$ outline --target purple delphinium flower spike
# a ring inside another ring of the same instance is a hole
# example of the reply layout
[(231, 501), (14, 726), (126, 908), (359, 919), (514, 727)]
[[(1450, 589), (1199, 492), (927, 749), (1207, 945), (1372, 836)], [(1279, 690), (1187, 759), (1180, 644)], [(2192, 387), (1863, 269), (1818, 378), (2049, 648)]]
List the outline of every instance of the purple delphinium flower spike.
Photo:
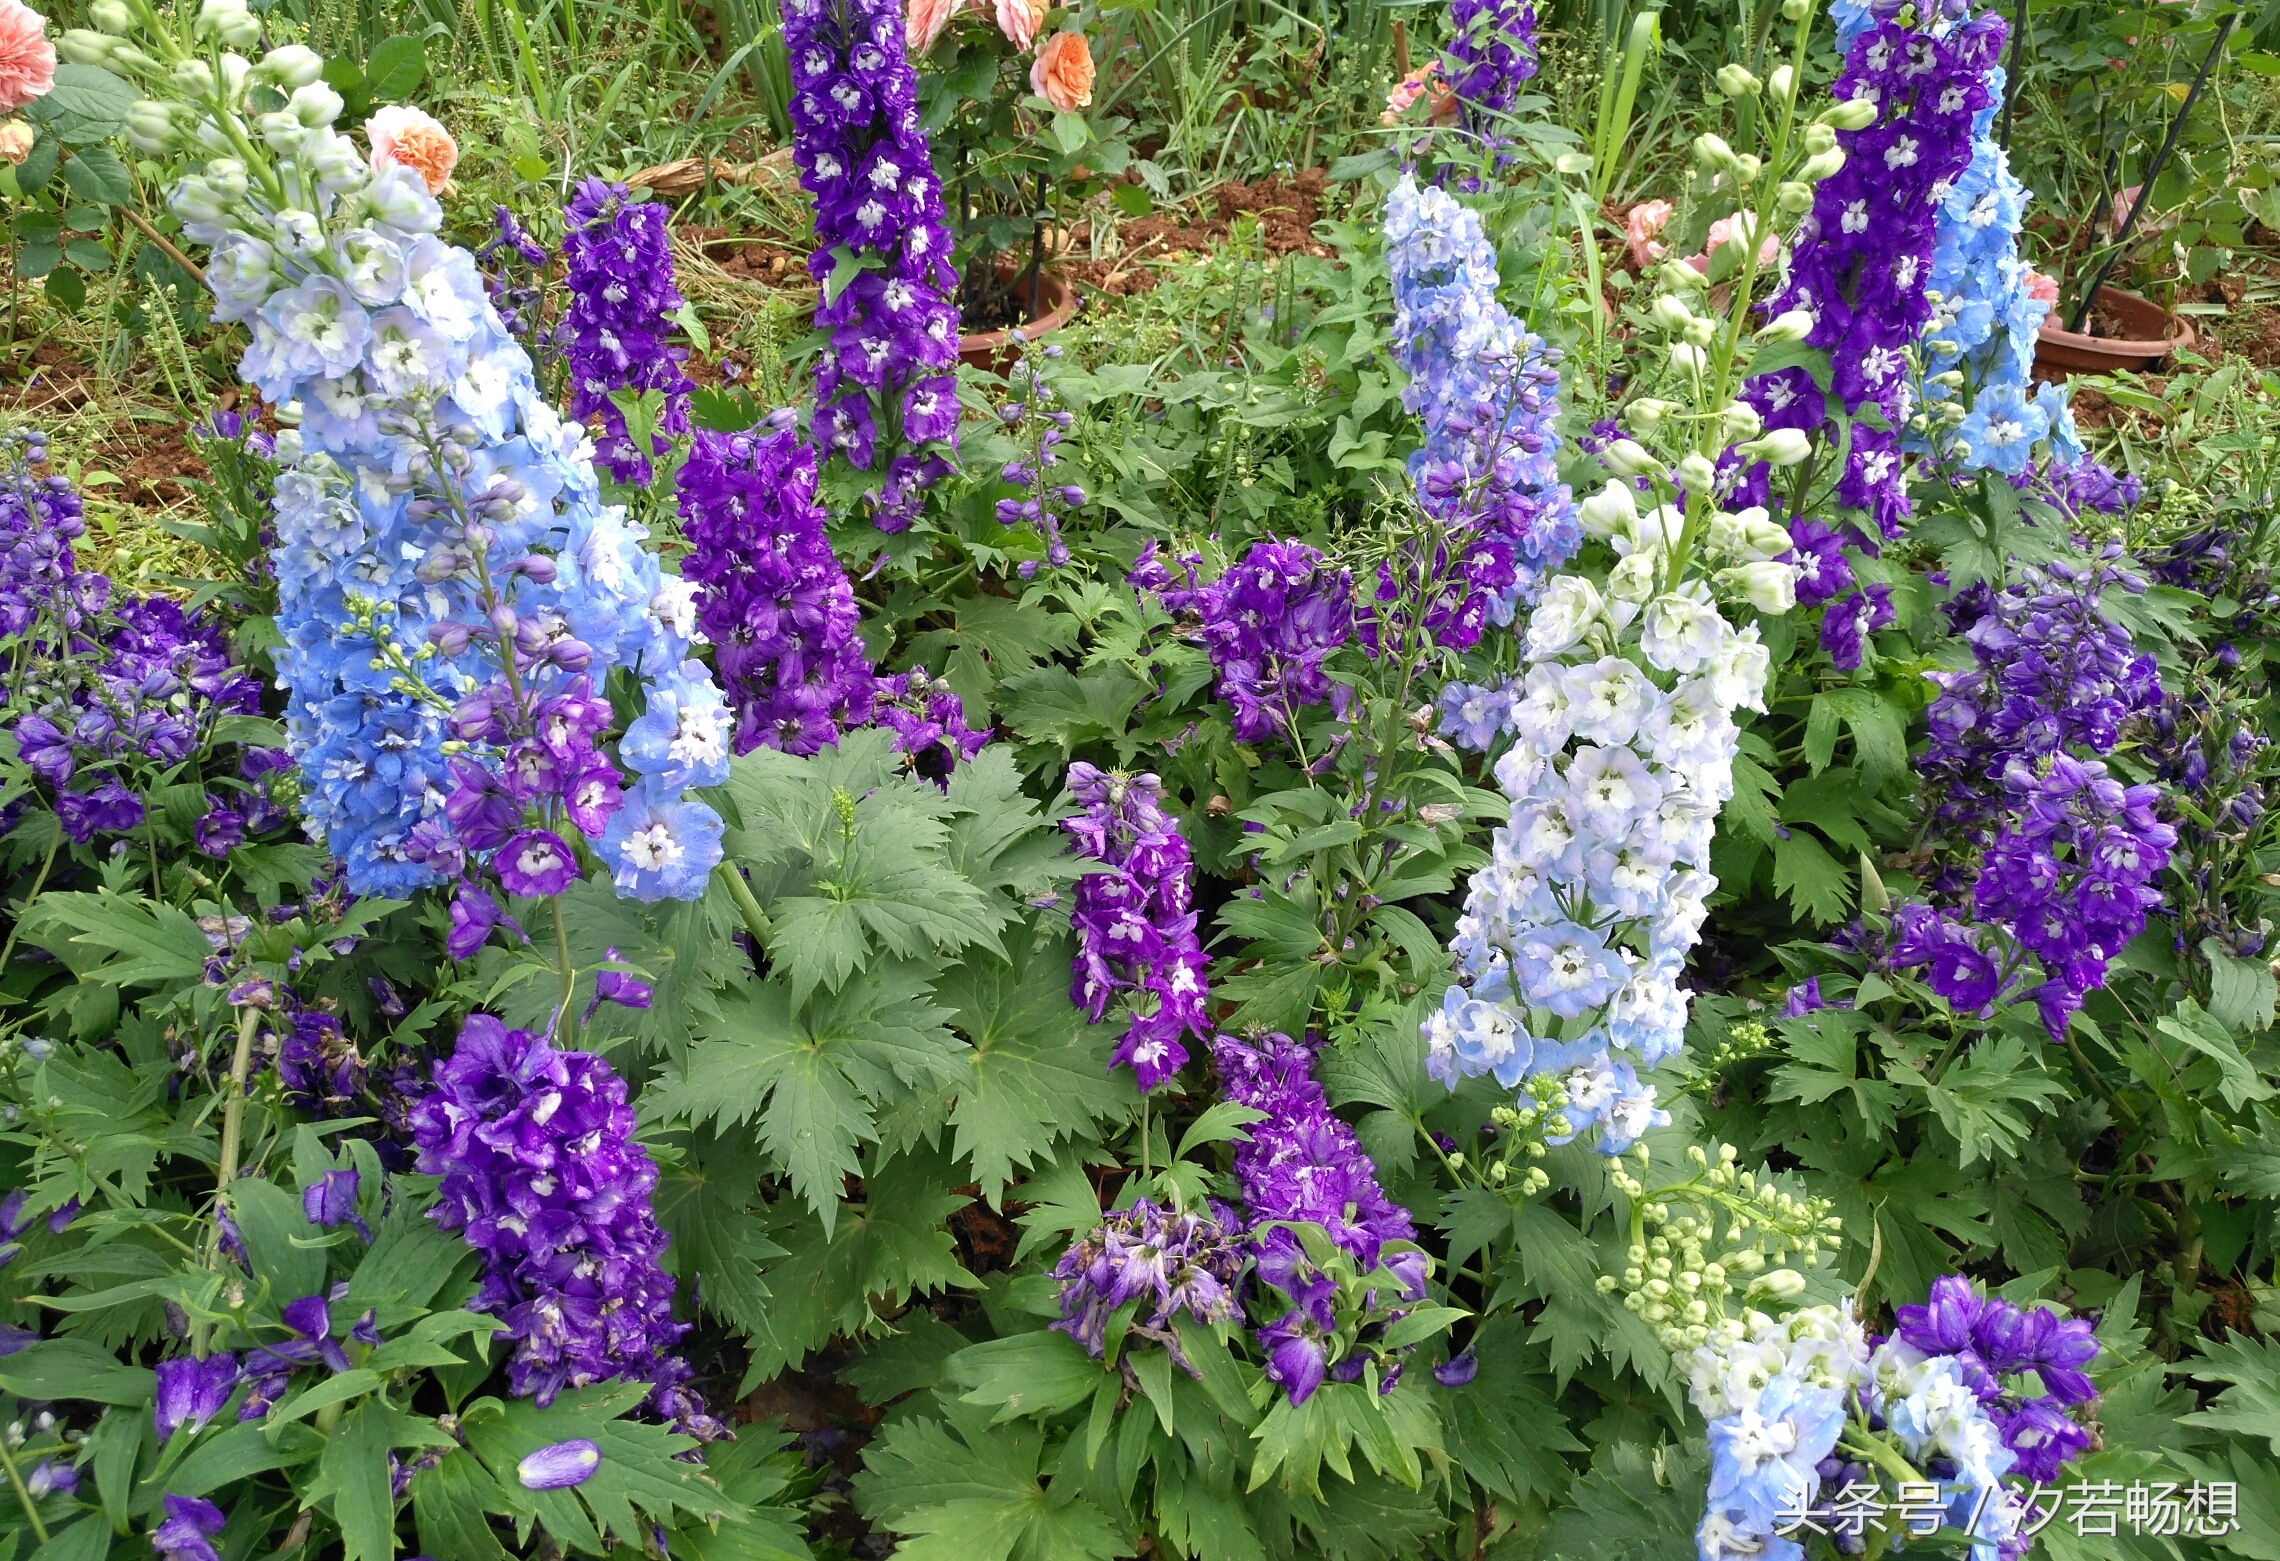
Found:
[(541, 1038), (480, 1013), (467, 1019), (454, 1054), (435, 1068), (434, 1088), (411, 1109), (419, 1169), (442, 1178), (434, 1216), (444, 1229), (461, 1232), (486, 1262), (483, 1284), (470, 1306), (495, 1317), (514, 1343), (508, 1375), (512, 1391), (547, 1406), (561, 1390), (627, 1377), (655, 1384), (651, 1405), (689, 1434), (709, 1439), (726, 1431), (686, 1386), (691, 1369), (673, 1352), (686, 1328), (671, 1317), (674, 1282), (658, 1263), (666, 1242), (651, 1205), (657, 1170), (636, 1138), (625, 1087), (599, 1056), (555, 1049)]
[(1112, 1066), (1129, 1063), (1143, 1092), (1177, 1073), (1189, 1057), (1182, 1038), (1191, 1031), (1200, 1036), (1208, 1023), (1206, 961), (1197, 936), (1192, 901), (1193, 866), (1176, 820), (1163, 810), (1158, 776), (1104, 772), (1080, 760), (1069, 769), (1070, 792), (1082, 811), (1061, 826), (1076, 840), (1079, 853), (1100, 866), (1079, 878), (1071, 917), (1077, 940), (1071, 999), (1095, 1024), (1104, 1021), (1118, 992), (1135, 995), (1130, 1024), (1112, 1059)]
[(1355, 622), (1352, 572), (1331, 569), (1318, 550), (1299, 542), (1259, 542), (1221, 578), (1193, 594), (1202, 619), (1204, 640), (1219, 678), (1219, 694), (1232, 707), (1234, 735), (1249, 743), (1287, 732), (1300, 709), (1331, 697), (1325, 662), (1350, 636)]
[[(873, 497), (875, 522), (882, 531), (905, 531), (914, 519), (920, 492), (950, 468), (943, 452), (954, 450), (959, 408), (954, 380), (960, 323), (951, 295), (958, 286), (940, 187), (919, 113), (916, 77), (906, 57), (903, 9), (893, 0), (784, 0), (783, 37), (791, 68), (793, 153), (802, 183), (815, 200), (817, 241), (809, 268), (827, 290), (815, 323), (832, 338), (816, 368), (812, 433), (820, 448), (845, 455), (855, 468), (884, 473)], [(837, 274), (842, 253), (866, 263), (851, 279)]]
[(1188, 1367), (1172, 1325), (1180, 1312), (1207, 1326), (1237, 1317), (1236, 1289), (1243, 1264), (1240, 1221), (1231, 1210), (1215, 1203), (1202, 1212), (1178, 1213), (1143, 1199), (1106, 1217), (1100, 1226), (1067, 1250), (1053, 1273), (1060, 1286), (1061, 1319), (1051, 1326), (1079, 1342), (1096, 1358), (1104, 1354), (1107, 1323), (1115, 1310), (1136, 1299), (1142, 1303), (1129, 1332), (1162, 1343), (1182, 1365)]
[[(597, 442), (599, 459), (619, 482), (645, 484), (651, 475), (651, 454), (663, 454), (664, 436), (687, 432), (690, 381), (681, 366), (685, 353), (669, 344), (669, 318), (685, 304), (675, 286), (666, 207), (630, 201), (626, 187), (590, 177), (580, 182), (565, 213), (565, 278), (569, 299), (558, 333), (569, 369), (573, 418), (602, 417), (605, 431)], [(660, 390), (666, 398), (656, 450), (635, 449), (611, 391)]]

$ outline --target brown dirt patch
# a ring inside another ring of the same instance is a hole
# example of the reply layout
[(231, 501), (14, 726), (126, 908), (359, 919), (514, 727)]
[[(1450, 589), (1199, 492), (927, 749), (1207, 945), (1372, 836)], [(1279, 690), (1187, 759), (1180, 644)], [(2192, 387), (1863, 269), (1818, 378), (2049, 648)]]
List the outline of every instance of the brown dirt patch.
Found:
[(192, 451), (180, 423), (166, 425), (127, 423), (114, 438), (99, 447), (97, 461), (123, 480), (109, 495), (136, 506), (163, 507), (192, 498), (191, 483), (209, 477), (207, 465)]
[(699, 248), (706, 258), (728, 275), (737, 279), (779, 286), (810, 287), (814, 285), (807, 271), (807, 254), (782, 243), (749, 235), (740, 235), (723, 228), (687, 227), (679, 229), (676, 235)]
[[(1262, 243), (1268, 255), (1303, 254), (1326, 259), (1332, 252), (1312, 235), (1328, 180), (1322, 169), (1308, 169), (1293, 179), (1272, 178), (1249, 184), (1233, 182), (1216, 187), (1205, 199), (1203, 211), (1167, 213), (1119, 222), (1116, 231), (1123, 252), (1105, 260), (1064, 259), (1058, 268), (1089, 290), (1122, 297), (1149, 291), (1158, 283), (1160, 266), (1223, 247), (1237, 218), (1247, 214), (1257, 222)], [(1086, 225), (1077, 226), (1073, 247), (1081, 247), (1090, 239)]]

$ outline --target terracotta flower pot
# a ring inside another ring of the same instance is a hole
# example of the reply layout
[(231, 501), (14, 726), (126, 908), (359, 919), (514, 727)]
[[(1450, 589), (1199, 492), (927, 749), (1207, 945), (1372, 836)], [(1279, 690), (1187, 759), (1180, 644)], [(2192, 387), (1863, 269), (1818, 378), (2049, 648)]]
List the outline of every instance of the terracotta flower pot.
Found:
[[(1067, 324), (1076, 313), (1080, 301), (1075, 289), (1050, 268), (1042, 270), (1038, 279), (1036, 313), (1019, 328), (1027, 340), (1034, 341)], [(1019, 356), (1011, 341), (1012, 329), (960, 335), (959, 352), (961, 362), (978, 369), (1003, 374)], [(1011, 261), (1001, 262), (996, 270), (1000, 281), (1011, 282), (1019, 273)], [(1028, 288), (1021, 287), (1022, 301), (1026, 305)]]
[(2130, 334), (2125, 337), (2088, 335), (2065, 330), (2056, 321), (2055, 311), (2038, 330), (2034, 367), (2044, 378), (2062, 379), (2074, 373), (2104, 373), (2155, 368), (2175, 350), (2197, 346), (2197, 335), (2189, 321), (2169, 315), (2154, 301), (2113, 287), (2100, 287), (2094, 310), (2120, 323)]

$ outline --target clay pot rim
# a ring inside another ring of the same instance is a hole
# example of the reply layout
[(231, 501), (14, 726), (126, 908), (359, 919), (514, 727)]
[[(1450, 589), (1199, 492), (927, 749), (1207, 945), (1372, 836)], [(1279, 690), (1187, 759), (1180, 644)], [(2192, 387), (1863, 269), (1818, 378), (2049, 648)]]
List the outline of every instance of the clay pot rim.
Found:
[(993, 355), (1008, 345), (1014, 330), (1019, 329), (1026, 339), (1034, 341), (1067, 324), (1073, 318), (1081, 300), (1076, 288), (1050, 266), (1039, 268), (1040, 300), (1051, 304), (1044, 315), (1021, 325), (983, 333), (963, 334), (959, 337), (959, 354), (987, 352)]
[[(2144, 338), (2120, 338), (2097, 336), (2067, 330), (2054, 324), (2055, 311), (2038, 326), (2037, 339), (2060, 347), (2116, 358), (2160, 359), (2182, 348), (2190, 349), (2198, 344), (2198, 334), (2188, 318), (2171, 314), (2166, 316), (2176, 326), (2176, 334), (2166, 337)], [(2116, 287), (2101, 286), (2097, 297), (2129, 299), (2155, 308), (2152, 300)]]

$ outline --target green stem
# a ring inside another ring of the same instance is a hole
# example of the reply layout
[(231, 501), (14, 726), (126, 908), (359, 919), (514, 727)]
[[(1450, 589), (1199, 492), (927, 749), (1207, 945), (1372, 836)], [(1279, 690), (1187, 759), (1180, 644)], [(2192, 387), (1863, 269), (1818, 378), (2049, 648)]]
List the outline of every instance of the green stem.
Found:
[(228, 1080), (217, 1174), (216, 1216), (212, 1242), (213, 1257), (218, 1258), (221, 1236), (220, 1223), (229, 1189), (237, 1176), (240, 1158), (246, 1083), (250, 1068), (254, 1037), (259, 1027), (262, 1010), (249, 1004), (240, 1015), (237, 1039)]
[(558, 966), (562, 983), (561, 1012), (557, 1026), (566, 1045), (573, 1038), (574, 1026), (571, 1010), (575, 992), (576, 971), (571, 959), (561, 898), (557, 895), (553, 900)]
[(47, 851), (30, 892), (21, 903), (22, 911), (17, 915), (4, 945), (0, 945), (0, 970), (4, 970), (16, 944), (24, 917), (31, 909), (44, 886), (63, 837), (59, 827)]
[(0, 1468), (4, 1468), (8, 1480), (16, 1494), (36, 1539), (44, 1547), (49, 1541), (49, 1533), (37, 1510), (36, 1504), (20, 1474), (11, 1450), (7, 1446), (5, 1437), (0, 1435)]
[(727, 886), (741, 913), (746, 929), (755, 942), (756, 952), (765, 952), (772, 927), (770, 919), (755, 897), (749, 884), (738, 867), (732, 862), (724, 861), (716, 867), (716, 872)]

